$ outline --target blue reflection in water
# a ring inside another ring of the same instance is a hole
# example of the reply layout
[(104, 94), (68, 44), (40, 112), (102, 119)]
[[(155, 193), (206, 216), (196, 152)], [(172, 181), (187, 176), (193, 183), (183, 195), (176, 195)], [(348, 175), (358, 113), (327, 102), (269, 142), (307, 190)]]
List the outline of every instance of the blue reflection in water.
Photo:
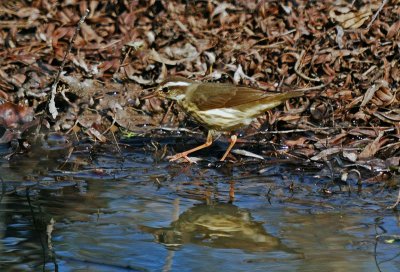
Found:
[[(229, 169), (228, 174), (204, 165), (185, 166), (166, 163), (151, 164), (151, 159), (142, 153), (127, 148), (122, 159), (109, 152), (98, 152), (95, 157), (83, 150), (76, 150), (66, 161), (51, 155), (48, 162), (43, 158), (38, 161), (33, 157), (19, 158), (20, 163), (3, 161), (1, 166), (5, 187), (0, 205), (0, 266), (1, 270), (28, 271), (44, 270), (75, 271), (253, 271), (257, 270), (276, 271), (320, 271), (376, 271), (374, 249), (377, 223), (374, 218), (381, 218), (379, 225), (388, 234), (398, 233), (398, 221), (392, 212), (384, 209), (390, 195), (382, 195), (369, 202), (371, 195), (359, 196), (344, 194), (340, 187), (332, 188), (337, 193), (329, 198), (322, 196), (315, 184), (324, 184), (324, 180), (313, 178), (312, 172), (300, 181), (296, 171), (284, 165), (277, 166), (278, 171), (272, 171), (259, 174), (254, 167)], [(390, 244), (382, 238), (377, 251), (381, 267), (393, 271), (400, 267), (397, 257), (384, 261), (398, 251), (396, 240)], [(234, 199), (230, 188), (234, 180)], [(15, 171), (22, 164), (24, 172)], [(292, 190), (288, 189), (293, 182), (296, 187)], [(26, 195), (27, 189), (30, 197), (29, 202)]]

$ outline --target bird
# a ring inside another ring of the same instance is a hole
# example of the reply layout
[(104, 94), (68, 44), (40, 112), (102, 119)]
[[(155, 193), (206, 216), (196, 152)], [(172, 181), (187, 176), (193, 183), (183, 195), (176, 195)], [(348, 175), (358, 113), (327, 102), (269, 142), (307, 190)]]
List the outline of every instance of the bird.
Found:
[[(182, 152), (170, 157), (170, 161), (175, 161), (181, 158), (192, 164), (192, 160), (187, 156), (190, 154), (201, 149), (208, 147), (213, 143), (213, 138), (218, 135), (225, 132), (232, 132), (242, 127), (248, 126), (254, 119), (291, 98), (300, 97), (304, 95), (304, 91), (290, 91), (281, 93), (275, 92), (269, 92), (255, 88), (227, 83), (201, 82), (179, 76), (172, 76), (167, 78), (158, 85), (153, 93), (142, 98), (145, 99), (156, 97), (176, 101), (186, 114), (190, 116), (202, 126), (208, 130), (207, 137), (205, 143), (189, 150)], [(224, 161), (237, 141), (237, 136), (233, 133), (230, 139), (230, 143), (226, 151), (219, 161)]]

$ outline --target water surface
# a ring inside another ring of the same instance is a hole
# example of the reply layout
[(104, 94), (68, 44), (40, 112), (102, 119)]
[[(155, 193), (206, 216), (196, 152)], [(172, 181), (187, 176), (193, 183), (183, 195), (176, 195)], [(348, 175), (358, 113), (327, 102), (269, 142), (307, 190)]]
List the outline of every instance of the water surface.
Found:
[[(178, 164), (159, 159), (151, 140), (136, 139), (121, 143), (119, 152), (115, 145), (98, 145), (91, 143), (81, 143), (73, 148), (70, 143), (62, 141), (52, 145), (41, 145), (28, 154), (20, 154), (1, 161), (2, 193), (0, 208), (0, 267), (2, 271), (240, 271), (377, 271), (396, 271), (400, 269), (398, 239), (394, 239), (399, 232), (398, 212), (385, 208), (396, 201), (397, 192), (378, 184), (358, 188), (355, 180), (350, 179), (348, 184), (332, 182), (332, 172), (324, 164), (310, 165), (298, 161), (272, 158), (263, 162), (246, 158), (244, 163), (215, 165), (220, 150), (217, 145), (215, 159), (211, 151), (198, 154), (208, 158), (196, 165)], [(169, 151), (173, 146), (174, 138), (161, 143), (160, 147), (167, 143)], [(9, 152), (8, 146), (2, 146), (2, 154)], [(340, 170), (334, 169), (333, 177), (340, 176)]]

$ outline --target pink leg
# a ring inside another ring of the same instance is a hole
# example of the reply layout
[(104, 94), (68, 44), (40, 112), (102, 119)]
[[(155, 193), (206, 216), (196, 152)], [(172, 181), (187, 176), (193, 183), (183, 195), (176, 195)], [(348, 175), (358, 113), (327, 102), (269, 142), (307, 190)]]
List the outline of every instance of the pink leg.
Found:
[(224, 161), (229, 153), (230, 153), (231, 150), (235, 144), (237, 140), (237, 136), (235, 135), (231, 135), (230, 144), (222, 158), (221, 157), (220, 161)]
[(184, 158), (187, 162), (192, 163), (192, 162), (189, 157), (187, 157), (189, 154), (199, 150), (207, 147), (211, 145), (213, 140), (212, 139), (212, 135), (210, 131), (209, 130), (207, 137), (206, 142), (203, 144), (199, 146), (181, 153), (179, 153), (175, 155), (170, 158), (170, 161), (174, 161), (180, 159), (180, 158)]

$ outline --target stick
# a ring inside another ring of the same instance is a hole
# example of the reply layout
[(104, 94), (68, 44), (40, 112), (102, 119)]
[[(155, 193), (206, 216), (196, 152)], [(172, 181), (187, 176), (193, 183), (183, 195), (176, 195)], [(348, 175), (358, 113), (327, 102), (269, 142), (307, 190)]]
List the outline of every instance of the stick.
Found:
[(297, 75), (306, 80), (314, 82), (320, 82), (322, 81), (318, 78), (313, 78), (309, 77), (302, 73), (299, 69), (299, 67), (301, 63), (301, 61), (305, 53), (305, 52), (303, 49), (300, 54), (301, 55), (295, 54), (297, 58), (294, 69)]
[(85, 13), (81, 18), (78, 23), (73, 36), (71, 39), (66, 52), (65, 52), (63, 60), (60, 66), (54, 82), (51, 89), (51, 96), (46, 106), (46, 110), (48, 109), (54, 120), (57, 117), (58, 113), (57, 109), (55, 105), (55, 96), (57, 92), (57, 86), (60, 80), (60, 77), (66, 62), (66, 59), (70, 52), (71, 52), (72, 46), (80, 30), (81, 26), (85, 20), (88, 15), (90, 11), (88, 8)]
[(383, 0), (380, 5), (377, 11), (372, 18), (370, 22), (367, 26), (366, 29), (370, 29), (370, 27), (371, 27), (373, 23), (376, 19), (386, 3), (389, 1), (387, 0)]

